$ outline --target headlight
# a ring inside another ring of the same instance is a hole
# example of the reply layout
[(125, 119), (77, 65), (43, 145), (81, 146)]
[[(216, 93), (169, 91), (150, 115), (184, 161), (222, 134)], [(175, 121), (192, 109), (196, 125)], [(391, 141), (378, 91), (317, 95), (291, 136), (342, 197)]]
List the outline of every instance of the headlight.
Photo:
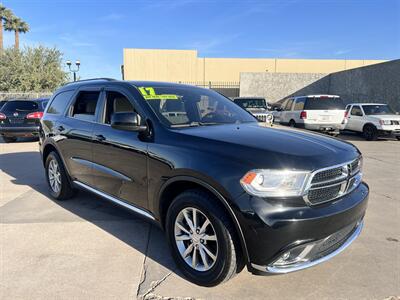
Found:
[(382, 125), (391, 125), (391, 120), (381, 120), (378, 122)]
[(276, 170), (254, 170), (247, 172), (240, 181), (243, 188), (251, 195), (263, 197), (282, 197), (299, 196), (303, 195), (304, 187), (310, 173), (306, 171)]

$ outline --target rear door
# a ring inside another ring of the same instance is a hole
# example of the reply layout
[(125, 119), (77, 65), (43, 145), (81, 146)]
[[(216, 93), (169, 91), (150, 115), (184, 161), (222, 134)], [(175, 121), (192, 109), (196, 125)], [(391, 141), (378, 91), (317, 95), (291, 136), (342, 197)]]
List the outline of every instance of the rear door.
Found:
[(304, 109), (307, 113), (307, 121), (311, 123), (320, 124), (340, 124), (343, 122), (345, 114), (345, 106), (341, 98), (337, 97), (322, 96), (320, 97), (307, 97), (304, 107)]
[(66, 164), (72, 179), (76, 180), (91, 186), (94, 186), (92, 170), (92, 144), (92, 136), (94, 123), (99, 113), (101, 91), (101, 87), (89, 87), (80, 89), (71, 103), (64, 118), (60, 118), (57, 123), (55, 131), (57, 135), (58, 145)]

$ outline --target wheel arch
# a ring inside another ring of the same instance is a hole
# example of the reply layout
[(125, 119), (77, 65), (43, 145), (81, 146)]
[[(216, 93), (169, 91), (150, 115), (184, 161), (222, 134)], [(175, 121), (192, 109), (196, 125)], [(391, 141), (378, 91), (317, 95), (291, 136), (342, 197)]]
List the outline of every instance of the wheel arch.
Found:
[(163, 229), (165, 228), (166, 214), (170, 205), (175, 197), (179, 194), (187, 190), (194, 189), (200, 189), (213, 195), (218, 200), (218, 204), (224, 208), (235, 229), (235, 233), (239, 241), (244, 261), (248, 264), (249, 262), (249, 256), (242, 229), (236, 216), (228, 201), (216, 188), (204, 181), (194, 177), (188, 176), (175, 176), (177, 177), (170, 178), (162, 187), (159, 193), (158, 202), (158, 212), (160, 219), (160, 224)]
[(376, 125), (370, 122), (368, 122), (364, 124), (362, 128), (363, 132), (364, 130), (367, 126), (371, 126), (375, 128), (376, 129), (377, 129)]

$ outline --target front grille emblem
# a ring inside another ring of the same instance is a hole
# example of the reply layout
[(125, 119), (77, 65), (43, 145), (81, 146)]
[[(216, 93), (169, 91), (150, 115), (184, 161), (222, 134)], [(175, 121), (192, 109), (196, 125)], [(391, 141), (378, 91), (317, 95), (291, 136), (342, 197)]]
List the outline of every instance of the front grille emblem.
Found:
[(14, 117), (18, 117), (19, 113), (18, 115), (18, 112), (14, 112), (13, 115)]

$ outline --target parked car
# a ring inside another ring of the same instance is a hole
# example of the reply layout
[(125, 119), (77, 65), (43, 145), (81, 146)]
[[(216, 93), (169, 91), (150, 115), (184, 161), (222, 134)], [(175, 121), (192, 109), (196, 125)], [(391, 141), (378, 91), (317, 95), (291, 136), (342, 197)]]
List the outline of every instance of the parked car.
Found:
[[(245, 266), (255, 274), (281, 274), (308, 268), (333, 257), (351, 244), (361, 231), (370, 188), (362, 180), (362, 156), (354, 145), (324, 136), (309, 133), (288, 131), (259, 126), (256, 119), (225, 97), (209, 89), (170, 83), (97, 79), (68, 84), (55, 92), (42, 119), (39, 144), (50, 192), (55, 199), (65, 200), (73, 196), (76, 188), (85, 189), (153, 221), (165, 230), (168, 243), (177, 265), (190, 281), (203, 286), (214, 286), (231, 278)], [(172, 108), (173, 115), (169, 115), (169, 103), (175, 103)]]
[(347, 123), (345, 129), (348, 130), (362, 133), (365, 139), (370, 140), (375, 140), (380, 136), (392, 136), (400, 140), (400, 116), (394, 112), (390, 106), (386, 104), (374, 103), (354, 103), (346, 106), (347, 118)]
[(7, 143), (16, 141), (18, 137), (27, 137), (38, 136), (40, 122), (39, 122), (48, 101), (48, 99), (25, 100), (8, 100), (0, 109), (0, 134), (5, 142)]
[(269, 107), (270, 107), (265, 99), (266, 98), (252, 97), (238, 97), (233, 99), (233, 101), (241, 107), (249, 112), (254, 116), (261, 122), (267, 123), (272, 126), (273, 120), (273, 116), (271, 112), (269, 111)]
[(339, 134), (340, 130), (344, 129), (346, 120), (345, 115), (345, 106), (341, 98), (335, 95), (310, 95), (306, 96), (289, 97), (282, 105), (282, 109), (277, 114), (281, 124), (293, 127), (298, 127), (313, 130), (326, 132), (335, 135)]

